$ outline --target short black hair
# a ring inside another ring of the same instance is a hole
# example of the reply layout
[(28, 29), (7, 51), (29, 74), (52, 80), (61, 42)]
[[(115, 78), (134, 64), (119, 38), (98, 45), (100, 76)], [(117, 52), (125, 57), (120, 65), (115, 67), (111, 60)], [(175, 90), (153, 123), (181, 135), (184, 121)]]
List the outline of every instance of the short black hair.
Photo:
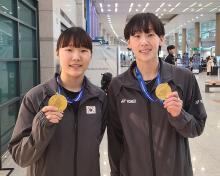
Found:
[(70, 45), (77, 48), (84, 47), (88, 49), (92, 52), (92, 40), (88, 33), (86, 33), (86, 31), (80, 27), (71, 27), (62, 32), (58, 39), (57, 44), (57, 49), (56, 47), (57, 52), (60, 48), (66, 47)]
[(175, 46), (174, 45), (170, 45), (168, 46), (167, 47), (167, 51), (174, 49), (175, 49)]
[(124, 32), (124, 36), (126, 40), (129, 40), (130, 36), (131, 36), (135, 35), (136, 32), (140, 32), (145, 31), (143, 32), (148, 33), (150, 30), (150, 26), (152, 27), (156, 34), (160, 37), (165, 35), (165, 31), (164, 26), (160, 19), (155, 15), (152, 13), (139, 13), (135, 15), (128, 21), (128, 22), (125, 27)]

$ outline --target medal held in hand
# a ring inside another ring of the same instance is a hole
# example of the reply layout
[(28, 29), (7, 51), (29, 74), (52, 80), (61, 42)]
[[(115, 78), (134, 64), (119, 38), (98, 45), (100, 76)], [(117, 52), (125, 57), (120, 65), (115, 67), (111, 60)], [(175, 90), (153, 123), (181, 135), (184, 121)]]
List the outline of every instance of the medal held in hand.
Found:
[(66, 100), (65, 96), (58, 94), (54, 95), (49, 99), (48, 105), (50, 106), (54, 106), (57, 107), (59, 112), (62, 112), (66, 109), (67, 105), (67, 98)]
[(158, 85), (155, 91), (156, 96), (161, 100), (165, 100), (172, 91), (171, 88), (168, 83), (162, 83)]

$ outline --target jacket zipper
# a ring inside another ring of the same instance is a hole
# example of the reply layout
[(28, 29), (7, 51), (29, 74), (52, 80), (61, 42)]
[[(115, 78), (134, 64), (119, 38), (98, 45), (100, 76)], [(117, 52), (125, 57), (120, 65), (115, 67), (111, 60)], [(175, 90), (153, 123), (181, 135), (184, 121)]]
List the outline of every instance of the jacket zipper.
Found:
[(75, 115), (75, 122), (74, 126), (75, 130), (75, 140), (74, 155), (74, 176), (77, 176), (77, 156), (78, 142), (78, 109), (76, 113), (74, 113)]
[(146, 105), (147, 109), (148, 116), (147, 118), (149, 126), (149, 132), (150, 146), (151, 160), (152, 164), (152, 168), (153, 176), (156, 176), (156, 172), (155, 161), (154, 154), (153, 145), (153, 141), (152, 126), (152, 121), (151, 112), (150, 103), (148, 99), (146, 101), (147, 107)]

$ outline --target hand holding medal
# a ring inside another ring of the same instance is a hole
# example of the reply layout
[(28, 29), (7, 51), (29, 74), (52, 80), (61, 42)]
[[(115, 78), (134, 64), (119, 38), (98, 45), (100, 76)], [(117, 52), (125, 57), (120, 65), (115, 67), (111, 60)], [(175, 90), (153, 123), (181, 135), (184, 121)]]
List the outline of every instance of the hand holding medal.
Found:
[(166, 108), (169, 113), (170, 113), (172, 117), (176, 117), (180, 114), (182, 107), (182, 100), (180, 100), (178, 93), (176, 91), (174, 92), (173, 93), (168, 83), (162, 83), (157, 86), (155, 93), (157, 97), (161, 100), (163, 100), (164, 108)]
[(67, 105), (67, 101), (65, 97), (63, 95), (57, 94), (55, 95), (54, 95), (49, 99), (48, 106), (46, 106), (42, 108), (42, 112), (44, 113), (46, 117), (49, 121), (49, 122), (54, 123), (60, 123), (58, 122), (62, 119), (63, 115), (62, 112), (66, 109)]

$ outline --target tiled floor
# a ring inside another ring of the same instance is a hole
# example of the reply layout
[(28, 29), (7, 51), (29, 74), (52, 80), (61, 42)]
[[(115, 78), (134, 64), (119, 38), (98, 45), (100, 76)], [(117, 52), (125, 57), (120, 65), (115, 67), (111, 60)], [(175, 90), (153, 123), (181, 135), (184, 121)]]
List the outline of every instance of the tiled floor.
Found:
[[(212, 88), (210, 93), (205, 93), (205, 88), (204, 84), (205, 80), (210, 79), (220, 79), (219, 77), (215, 76), (208, 76), (207, 77), (205, 73), (201, 73), (196, 76), (199, 83), (204, 102), (207, 111), (208, 117), (204, 133), (199, 137), (191, 139), (190, 140), (191, 149), (191, 153), (194, 171), (194, 176), (220, 176), (220, 114), (220, 88)], [(101, 157), (101, 170), (102, 176), (109, 176), (109, 167), (107, 153), (107, 141), (105, 136), (100, 149)], [(15, 176), (25, 176), (25, 171), (19, 167), (12, 161), (10, 157), (8, 157), (3, 164), (4, 167), (15, 167), (15, 171), (10, 175)], [(5, 176), (6, 174), (0, 172), (0, 176)]]

